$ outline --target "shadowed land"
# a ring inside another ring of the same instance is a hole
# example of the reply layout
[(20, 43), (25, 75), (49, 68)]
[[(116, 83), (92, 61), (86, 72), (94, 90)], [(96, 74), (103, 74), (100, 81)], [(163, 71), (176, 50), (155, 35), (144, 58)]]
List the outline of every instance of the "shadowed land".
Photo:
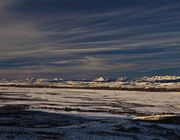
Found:
[(180, 138), (180, 134), (179, 93), (175, 92), (166, 93), (158, 92), (123, 91), (97, 90), (69, 89), (38, 88), (30, 88), (0, 87), (0, 139), (4, 140), (15, 139), (24, 139), (28, 140), (33, 139), (51, 139), (74, 140), (78, 139), (83, 140), (89, 139), (94, 140), (111, 140), (128, 139), (132, 140), (147, 139), (177, 140)]

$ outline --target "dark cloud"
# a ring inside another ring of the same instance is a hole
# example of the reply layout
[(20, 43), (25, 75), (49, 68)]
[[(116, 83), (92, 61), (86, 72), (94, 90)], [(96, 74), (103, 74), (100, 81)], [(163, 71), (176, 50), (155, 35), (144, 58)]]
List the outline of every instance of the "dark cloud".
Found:
[[(112, 77), (120, 75), (133, 77), (145, 75), (150, 75), (163, 74), (179, 74), (180, 56), (180, 10), (180, 2), (176, 0), (90, 0), (8, 0), (0, 3), (0, 78), (36, 76), (43, 76), (48, 77), (60, 75), (65, 78), (92, 78), (100, 74)], [(23, 72), (19, 76), (18, 72)]]

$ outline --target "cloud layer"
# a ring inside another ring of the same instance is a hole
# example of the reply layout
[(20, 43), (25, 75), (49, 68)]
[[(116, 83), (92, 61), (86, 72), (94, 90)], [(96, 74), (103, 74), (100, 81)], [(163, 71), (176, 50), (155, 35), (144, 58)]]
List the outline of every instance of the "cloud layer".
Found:
[(134, 77), (148, 75), (180, 74), (179, 70), (180, 66), (180, 3), (178, 0), (125, 0), (110, 0), (80, 0), (76, 1), (72, 0), (7, 0), (0, 3), (0, 78), (22, 78), (31, 76), (38, 77), (52, 77), (57, 76), (69, 79), (71, 78), (75, 79), (86, 78), (91, 79), (98, 75), (105, 75), (112, 78), (120, 75)]

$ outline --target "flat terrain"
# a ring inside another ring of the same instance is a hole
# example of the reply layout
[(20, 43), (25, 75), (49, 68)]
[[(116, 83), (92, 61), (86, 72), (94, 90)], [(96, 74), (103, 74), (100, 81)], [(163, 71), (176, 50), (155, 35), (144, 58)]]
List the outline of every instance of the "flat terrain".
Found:
[(41, 139), (82, 140), (112, 140), (117, 140), (122, 139), (133, 140), (146, 139), (179, 140), (180, 138), (180, 92), (154, 92), (109, 90), (77, 89), (64, 89), (42, 88), (29, 88), (7, 87), (0, 87), (0, 139), (4, 140), (13, 139), (32, 140)]

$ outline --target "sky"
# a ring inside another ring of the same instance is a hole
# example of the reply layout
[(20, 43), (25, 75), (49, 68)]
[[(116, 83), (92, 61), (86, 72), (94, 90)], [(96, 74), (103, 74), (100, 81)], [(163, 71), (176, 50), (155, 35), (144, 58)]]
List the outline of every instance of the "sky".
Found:
[(42, 78), (59, 77), (66, 79), (93, 79), (97, 76), (105, 76), (110, 78), (114, 78), (122, 76), (132, 77), (136, 77), (158, 75), (180, 75), (180, 0), (0, 0), (0, 79), (16, 79), (30, 77)]

